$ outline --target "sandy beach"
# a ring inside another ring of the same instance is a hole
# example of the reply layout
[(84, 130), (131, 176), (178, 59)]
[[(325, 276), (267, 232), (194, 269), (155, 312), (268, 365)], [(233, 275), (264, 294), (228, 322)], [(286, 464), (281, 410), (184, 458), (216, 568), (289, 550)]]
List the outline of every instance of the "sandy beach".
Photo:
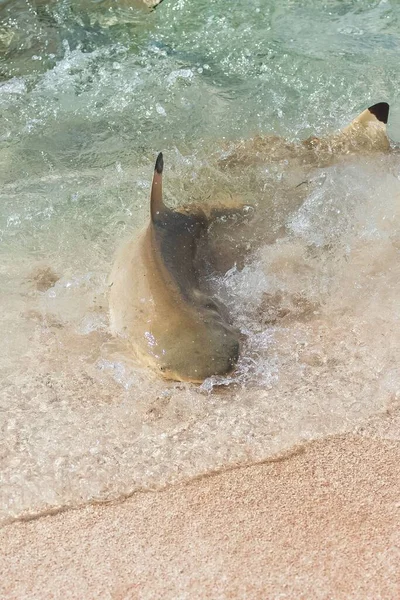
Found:
[(394, 600), (400, 598), (400, 443), (392, 440), (379, 440), (369, 436), (346, 435), (333, 437), (306, 445), (280, 459), (212, 475), (158, 492), (139, 493), (119, 504), (90, 506), (27, 522), (14, 523), (1, 529), (0, 597), (6, 599), (82, 599), (109, 598), (114, 600), (143, 599), (209, 598), (312, 599)]
[[(400, 2), (257, 0), (0, 0), (0, 505), (0, 600), (400, 600), (400, 6)], [(161, 152), (164, 163), (161, 203), (160, 160), (151, 203), (155, 162)], [(133, 246), (153, 219), (153, 225), (139, 253)], [(132, 243), (133, 252), (116, 259), (126, 242)], [(213, 216), (206, 228), (203, 212)]]

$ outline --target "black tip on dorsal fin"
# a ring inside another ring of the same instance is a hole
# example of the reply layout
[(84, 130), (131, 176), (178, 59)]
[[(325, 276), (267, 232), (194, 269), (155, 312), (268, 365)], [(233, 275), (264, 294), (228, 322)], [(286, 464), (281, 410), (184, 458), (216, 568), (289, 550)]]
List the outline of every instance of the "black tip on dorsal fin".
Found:
[(374, 105), (368, 108), (369, 112), (370, 112), (375, 115), (377, 119), (387, 125), (389, 113), (389, 104), (385, 102), (381, 102)]
[(151, 218), (153, 222), (156, 221), (159, 216), (165, 209), (162, 198), (162, 175), (164, 163), (163, 162), (163, 154), (160, 152), (158, 155), (156, 160), (153, 178), (151, 192), (150, 206)]
[(162, 174), (164, 165), (163, 160), (163, 156), (162, 152), (160, 152), (157, 157), (155, 165), (155, 170), (158, 174)]

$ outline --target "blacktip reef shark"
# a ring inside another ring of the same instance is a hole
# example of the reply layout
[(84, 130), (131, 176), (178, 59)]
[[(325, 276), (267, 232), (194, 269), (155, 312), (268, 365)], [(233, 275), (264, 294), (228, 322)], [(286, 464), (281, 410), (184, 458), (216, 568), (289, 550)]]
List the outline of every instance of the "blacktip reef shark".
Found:
[[(240, 332), (230, 324), (226, 308), (202, 289), (197, 254), (200, 243), (207, 239), (207, 232), (211, 224), (222, 215), (240, 212), (243, 206), (200, 207), (196, 205), (172, 210), (165, 205), (162, 198), (163, 157), (160, 152), (156, 161), (151, 191), (150, 222), (144, 231), (124, 245), (118, 253), (110, 278), (110, 320), (112, 333), (126, 338), (137, 357), (165, 378), (201, 384), (209, 376), (229, 374), (235, 367), (240, 353)], [(310, 138), (299, 144), (289, 144), (274, 137), (275, 159), (285, 152), (303, 162), (319, 164), (334, 156), (356, 152), (387, 152), (390, 146), (386, 131), (389, 109), (389, 104), (379, 103), (365, 110), (344, 130), (326, 139)], [(224, 160), (225, 166), (240, 166), (247, 163), (265, 160), (271, 145), (269, 138), (258, 137), (247, 142), (239, 142)]]
[(220, 166), (234, 167), (268, 161), (292, 160), (313, 166), (324, 166), (331, 163), (337, 157), (352, 154), (386, 152), (391, 148), (386, 129), (389, 113), (389, 104), (382, 102), (369, 107), (360, 114), (346, 127), (337, 133), (323, 138), (311, 137), (299, 143), (291, 143), (278, 136), (268, 135), (264, 136), (258, 135), (251, 139), (231, 144), (228, 148), (223, 158), (219, 160)]
[(112, 332), (128, 338), (134, 348), (136, 355), (168, 379), (198, 383), (213, 375), (223, 375), (232, 371), (238, 359), (240, 333), (229, 324), (225, 307), (200, 289), (198, 268), (196, 264), (197, 247), (201, 238), (207, 234), (207, 229), (211, 221), (222, 214), (231, 212), (230, 208), (213, 208), (207, 213), (199, 208), (171, 210), (162, 201), (162, 188), (163, 156), (160, 152), (157, 158), (152, 182), (149, 225), (138, 237), (124, 246), (118, 255), (110, 278), (110, 312)]

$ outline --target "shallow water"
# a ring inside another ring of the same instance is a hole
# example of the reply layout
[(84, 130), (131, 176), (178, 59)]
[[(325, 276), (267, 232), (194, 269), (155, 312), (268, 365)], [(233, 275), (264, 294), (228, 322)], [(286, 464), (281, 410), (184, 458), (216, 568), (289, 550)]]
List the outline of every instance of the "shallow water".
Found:
[[(14, 0), (0, 4), (0, 297), (1, 301), (0, 396), (0, 519), (4, 521), (91, 502), (123, 497), (139, 489), (152, 489), (235, 464), (262, 460), (314, 438), (355, 429), (397, 404), (400, 391), (400, 263), (400, 154), (353, 157), (306, 171), (283, 159), (228, 170), (220, 165), (230, 141), (260, 133), (281, 135), (291, 140), (326, 134), (347, 124), (359, 112), (377, 100), (391, 103), (389, 133), (393, 141), (400, 140), (399, 6), (396, 2), (290, 1), (166, 0), (153, 12), (133, 7), (83, 1), (34, 2)], [(208, 284), (228, 306), (245, 339), (238, 371), (228, 379), (209, 379), (201, 386), (164, 382), (126, 356), (121, 343), (108, 334), (107, 279), (117, 245), (146, 222), (154, 157), (159, 150), (165, 151), (165, 198), (171, 205), (230, 194), (253, 206), (245, 222), (233, 222), (213, 241), (231, 250), (236, 261), (210, 276)]]

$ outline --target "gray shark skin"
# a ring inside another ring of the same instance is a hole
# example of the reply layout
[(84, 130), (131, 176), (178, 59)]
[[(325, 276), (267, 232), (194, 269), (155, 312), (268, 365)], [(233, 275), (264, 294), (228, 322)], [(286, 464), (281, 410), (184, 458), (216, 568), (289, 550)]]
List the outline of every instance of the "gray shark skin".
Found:
[[(222, 260), (220, 269), (217, 262), (224, 256), (220, 246), (226, 245), (224, 236), (219, 234), (220, 216), (238, 213), (244, 208), (239, 199), (220, 207), (196, 205), (172, 210), (163, 203), (162, 190), (163, 156), (159, 154), (155, 166), (151, 194), (149, 225), (137, 237), (124, 244), (118, 254), (110, 277), (110, 320), (112, 333), (125, 338), (135, 357), (167, 379), (199, 383), (214, 375), (227, 375), (235, 368), (240, 352), (240, 333), (230, 323), (226, 308), (209, 294), (203, 283), (202, 270), (199, 266), (199, 253), (208, 256), (209, 263), (221, 273), (231, 266)], [(391, 147), (385, 130), (390, 107), (385, 103), (378, 103), (365, 110), (344, 130), (327, 138), (310, 138), (299, 144), (291, 144), (275, 136), (259, 137), (236, 143), (219, 163), (219, 167), (225, 170), (239, 170), (250, 164), (278, 161), (284, 158), (301, 167), (301, 172), (345, 158), (350, 154), (387, 152)], [(234, 240), (232, 250), (225, 253), (232, 261), (235, 247), (239, 255), (233, 258), (236, 263), (244, 253), (245, 240)], [(256, 214), (256, 227), (264, 241), (268, 235), (268, 226), (262, 214)], [(293, 189), (301, 200), (304, 188), (295, 185)], [(241, 236), (249, 231), (244, 225)]]
[(222, 211), (208, 216), (201, 210), (194, 208), (193, 212), (172, 210), (165, 206), (162, 200), (162, 182), (163, 158), (161, 153), (157, 159), (154, 173), (151, 196), (151, 218), (148, 227), (135, 239), (125, 244), (117, 257), (110, 279), (110, 312), (112, 332), (127, 338), (137, 356), (167, 379), (199, 383), (211, 375), (224, 375), (232, 371), (239, 357), (239, 332), (229, 324), (224, 307), (200, 289), (199, 274), (196, 264), (197, 244), (206, 234), (210, 221)]

